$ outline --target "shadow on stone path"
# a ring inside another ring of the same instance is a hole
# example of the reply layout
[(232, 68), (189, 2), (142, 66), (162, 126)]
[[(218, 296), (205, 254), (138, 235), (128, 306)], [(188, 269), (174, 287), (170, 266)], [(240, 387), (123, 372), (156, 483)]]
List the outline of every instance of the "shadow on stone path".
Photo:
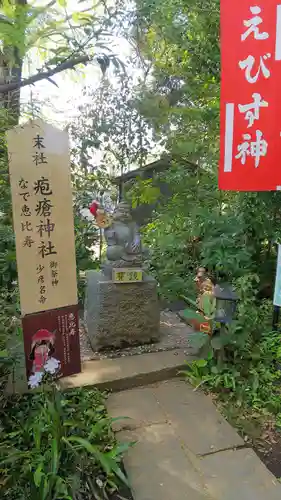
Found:
[(196, 392), (186, 383), (178, 379), (172, 380), (113, 394), (108, 398), (108, 410), (112, 417), (120, 416), (131, 417), (115, 423), (115, 430), (120, 441), (137, 442), (129, 450), (124, 461), (125, 466), (132, 488), (134, 500), (238, 500), (281, 500), (281, 486), (253, 451), (245, 446), (244, 442), (220, 414), (209, 397), (201, 392)]

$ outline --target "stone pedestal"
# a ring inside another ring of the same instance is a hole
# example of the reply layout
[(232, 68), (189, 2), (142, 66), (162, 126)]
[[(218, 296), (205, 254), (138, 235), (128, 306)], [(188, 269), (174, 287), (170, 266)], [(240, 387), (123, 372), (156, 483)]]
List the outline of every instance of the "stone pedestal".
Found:
[(121, 283), (115, 284), (101, 273), (94, 271), (88, 271), (85, 302), (85, 325), (93, 350), (99, 350), (108, 347), (120, 348), (129, 345), (143, 344), (153, 342), (159, 340), (160, 330), (160, 311), (157, 293), (157, 283), (155, 279), (149, 276), (144, 276), (143, 282), (133, 283)]

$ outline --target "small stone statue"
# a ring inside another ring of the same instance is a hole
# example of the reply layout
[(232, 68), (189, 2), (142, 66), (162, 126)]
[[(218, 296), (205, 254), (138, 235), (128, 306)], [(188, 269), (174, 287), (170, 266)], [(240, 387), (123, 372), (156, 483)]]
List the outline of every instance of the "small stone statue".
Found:
[(212, 281), (209, 277), (205, 268), (200, 267), (197, 271), (195, 280), (197, 287), (199, 293), (196, 301), (199, 310), (203, 312), (208, 318), (214, 302), (214, 285)]
[(129, 269), (128, 275), (138, 274), (138, 270), (143, 271), (143, 260), (145, 252), (141, 244), (141, 240), (138, 228), (132, 217), (130, 206), (124, 202), (119, 203), (114, 212), (108, 219), (105, 227), (102, 221), (97, 220), (102, 213), (102, 209), (96, 201), (91, 208), (91, 212), (95, 217), (98, 224), (102, 222), (104, 230), (104, 234), (107, 245), (106, 260), (102, 268), (102, 273), (92, 270), (87, 272), (87, 282), (85, 304), (85, 322), (90, 341), (93, 349), (98, 350), (110, 347), (119, 348), (123, 346), (144, 344), (158, 341), (160, 336), (160, 311), (158, 297), (158, 289), (156, 280), (148, 274), (141, 272), (142, 280), (126, 282), (121, 286), (114, 278), (119, 273), (113, 270)]
[(138, 268), (142, 267), (144, 252), (142, 248), (140, 235), (136, 224), (132, 218), (130, 206), (125, 202), (120, 202), (113, 214), (111, 226), (104, 230), (104, 233), (107, 244), (107, 250), (106, 255), (107, 259), (103, 267), (103, 271), (107, 274), (112, 271), (113, 268)]

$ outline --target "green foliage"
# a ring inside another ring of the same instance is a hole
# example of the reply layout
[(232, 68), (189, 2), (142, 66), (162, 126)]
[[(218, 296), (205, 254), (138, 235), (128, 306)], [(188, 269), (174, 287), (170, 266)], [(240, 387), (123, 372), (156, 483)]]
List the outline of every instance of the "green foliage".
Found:
[(104, 397), (98, 390), (76, 390), (63, 394), (53, 386), (51, 391), (35, 393), (13, 398), (7, 401), (0, 410), (1, 422), (0, 436), (1, 444), (0, 456), (1, 472), (0, 482), (2, 491), (1, 498), (9, 500), (50, 500), (82, 498), (87, 499), (105, 499), (107, 493), (118, 489), (120, 481), (126, 483), (126, 479), (120, 467), (121, 453), (125, 452), (126, 446), (116, 444), (111, 427), (112, 420), (107, 415), (104, 404)]
[[(243, 347), (239, 346), (239, 340), (236, 344), (232, 337), (232, 344), (228, 343), (229, 349), (227, 353), (229, 358), (218, 364), (211, 351), (207, 358), (189, 364), (186, 373), (186, 378), (194, 385), (199, 386), (203, 385), (206, 390), (219, 394), (220, 399), (232, 403), (246, 411), (253, 410), (259, 414), (272, 413), (278, 416), (281, 412), (280, 386), (281, 376), (278, 363), (281, 359), (280, 342), (280, 334), (269, 331), (262, 335), (258, 343), (248, 338)], [(239, 330), (235, 335), (239, 337)], [(229, 361), (232, 354), (232, 362)]]
[(92, 269), (98, 269), (100, 266), (100, 261), (93, 255), (92, 245), (96, 244), (99, 240), (99, 234), (93, 223), (84, 218), (80, 213), (74, 217), (75, 238), (76, 260), (78, 295), (79, 300), (83, 305), (84, 299), (85, 280), (84, 271)]
[(98, 241), (98, 230), (94, 226), (93, 222), (86, 219), (80, 214), (75, 216), (74, 223), (75, 221), (75, 237), (76, 253), (77, 271), (80, 272), (89, 269), (97, 268), (99, 266), (99, 262), (93, 257), (93, 253), (90, 247)]
[(240, 301), (237, 319), (230, 325), (216, 332), (212, 338), (205, 334), (195, 334), (191, 341), (198, 350), (198, 360), (188, 364), (187, 369), (184, 373), (188, 381), (196, 387), (200, 387), (216, 396), (223, 411), (227, 417), (233, 424), (238, 426), (241, 432), (257, 438), (265, 421), (273, 418), (277, 424), (280, 420), (281, 410), (280, 386), (281, 376), (281, 364), (280, 333), (271, 331), (270, 327), (272, 312), (272, 305), (268, 300), (257, 304), (255, 300), (255, 291), (253, 285), (257, 276), (253, 276), (249, 282), (240, 284), (241, 301)]
[(159, 187), (155, 186), (152, 179), (148, 179), (144, 180), (141, 178), (137, 177), (136, 180), (127, 194), (128, 199), (130, 200), (133, 208), (135, 208), (139, 205), (150, 204), (155, 204), (160, 201), (161, 197), (161, 193)]
[[(0, 24), (0, 36), (3, 47), (9, 51), (7, 55), (11, 67), (16, 66), (25, 59), (37, 56), (44, 62), (40, 71), (50, 71), (68, 60), (87, 53), (87, 50), (92, 50), (93, 46), (99, 47), (98, 38), (104, 35), (109, 22), (108, 17), (116, 10), (111, 8), (105, 9), (100, 5), (98, 10), (80, 5), (77, 11), (73, 11), (67, 0), (63, 2), (53, 2), (40, 6), (35, 6), (34, 3), (2, 0), (0, 10), (1, 15)], [(53, 83), (50, 77), (49, 81)]]
[(10, 224), (4, 222), (3, 224), (2, 219), (0, 216), (0, 282), (0, 287), (3, 288), (7, 287), (10, 291), (12, 287), (12, 283), (16, 280), (17, 276), (16, 259), (15, 248), (14, 233)]
[(15, 290), (11, 293), (2, 288), (0, 291), (0, 408), (4, 399), (4, 393), (9, 376), (17, 359), (18, 346), (20, 341), (22, 341), (19, 314), (19, 307), (17, 290)]
[(113, 73), (114, 78), (103, 80), (97, 89), (85, 88), (83, 94), (85, 103), (79, 107), (79, 114), (76, 120), (71, 123), (71, 131), (75, 144), (75, 152), (77, 161), (82, 169), (100, 176), (108, 174), (113, 175), (119, 175), (135, 167), (142, 167), (145, 163), (150, 146), (150, 131), (144, 120), (138, 111), (136, 105), (136, 90), (133, 85), (133, 79), (116, 67)]
[(98, 268), (100, 264), (99, 260), (94, 256), (93, 247), (95, 245), (99, 242), (100, 235), (98, 229), (94, 225), (94, 223), (83, 216), (82, 210), (85, 206), (88, 207), (93, 200), (87, 193), (87, 188), (88, 186), (87, 177), (83, 183), (80, 178), (78, 183), (73, 175), (74, 195), (74, 220), (75, 238), (76, 260), (78, 291), (79, 300), (83, 303), (84, 297), (84, 292), (85, 280), (83, 274), (86, 270)]
[[(132, 34), (142, 56), (148, 63), (151, 80), (142, 91), (138, 107), (173, 161), (173, 166), (158, 177), (168, 185), (172, 194), (166, 202), (157, 205), (153, 220), (143, 231), (146, 245), (150, 247), (150, 266), (159, 283), (161, 294), (172, 301), (184, 296), (196, 298), (194, 279), (197, 267), (204, 266), (216, 281), (230, 281), (235, 287), (240, 298), (237, 319), (219, 332), (215, 331), (212, 338), (205, 334), (195, 334), (193, 339), (203, 358), (188, 366), (187, 377), (195, 386), (202, 386), (225, 402), (225, 408), (247, 416), (251, 414), (260, 419), (271, 412), (280, 423), (280, 373), (277, 362), (280, 358), (280, 335), (271, 331), (272, 301), (276, 264), (276, 242), (281, 241), (281, 202), (279, 193), (252, 193), (222, 192), (218, 191), (217, 168), (219, 157), (219, 106), (220, 62), (219, 39), (219, 0), (167, 0), (161, 1), (137, 0), (137, 9)], [(135, 187), (135, 199), (145, 200), (146, 185)]]
[(141, 106), (142, 112), (153, 125), (160, 139), (164, 139), (167, 149), (175, 155), (188, 159), (208, 158), (208, 163), (218, 151), (218, 143), (217, 136), (218, 132), (220, 60), (219, 45), (219, 0), (198, 1), (192, 0), (186, 2), (179, 0), (169, 0), (151, 2), (147, 0), (137, 0), (137, 12), (133, 30), (133, 35), (143, 56), (151, 62), (152, 68), (151, 72), (154, 78), (153, 83), (144, 91)]
[(214, 276), (232, 280), (254, 274), (258, 276), (259, 284), (255, 284), (257, 288), (272, 287), (275, 273), (276, 253), (274, 242), (280, 238), (280, 228), (281, 204), (276, 194), (266, 193), (220, 193), (216, 187), (216, 177), (202, 169), (194, 173), (177, 163), (170, 171), (162, 175), (161, 179), (168, 183), (173, 194), (170, 200), (158, 207), (156, 216), (152, 222), (145, 230), (145, 238), (152, 248), (151, 264), (156, 273), (165, 294), (171, 295), (185, 292), (185, 286), (189, 286), (188, 276), (190, 272), (195, 272), (196, 267), (204, 265)]
[(81, 144), (79, 140), (83, 141), (82, 136), (82, 130), (76, 130), (75, 140), (77, 145), (72, 151), (72, 155), (74, 160), (72, 164), (72, 180), (74, 200), (74, 217), (75, 239), (76, 255), (77, 275), (79, 300), (83, 303), (84, 297), (84, 292), (85, 280), (83, 275), (86, 270), (99, 268), (100, 261), (95, 252), (100, 243), (100, 233), (99, 229), (95, 224), (93, 220), (89, 220), (84, 214), (84, 210), (89, 208), (94, 199), (99, 198), (99, 194), (109, 186), (109, 177), (107, 173), (99, 169), (93, 174), (88, 167), (88, 162), (83, 164), (76, 162), (78, 149)]
[[(154, 81), (147, 86), (140, 100), (141, 111), (165, 146), (173, 161), (173, 166), (159, 177), (161, 181), (167, 183), (173, 195), (168, 202), (158, 206), (156, 215), (145, 231), (146, 243), (151, 245), (151, 266), (160, 283), (162, 293), (172, 299), (193, 288), (191, 275), (198, 266), (205, 266), (217, 278), (223, 278), (231, 281), (256, 274), (259, 280), (258, 288), (263, 290), (266, 286), (270, 293), (274, 279), (276, 256), (275, 242), (281, 237), (280, 226), (281, 206), (279, 193), (238, 193), (220, 192), (217, 187), (217, 172), (219, 145), (219, 92), (220, 70), (219, 37), (219, 0), (200, 1), (190, 0), (187, 4), (181, 0), (168, 0), (152, 3), (146, 0), (138, 0), (133, 35), (142, 55), (151, 61), (151, 72)], [(141, 198), (142, 193), (138, 192), (136, 197)], [(195, 162), (188, 165), (187, 160)], [(147, 186), (143, 186), (144, 194)]]

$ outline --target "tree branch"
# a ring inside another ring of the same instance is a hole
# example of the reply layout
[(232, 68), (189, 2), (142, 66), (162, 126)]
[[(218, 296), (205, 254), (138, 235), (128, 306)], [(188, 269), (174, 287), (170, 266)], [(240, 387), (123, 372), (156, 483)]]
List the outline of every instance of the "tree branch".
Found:
[(4, 84), (0, 85), (0, 94), (2, 94), (16, 90), (17, 90), (26, 86), (34, 84), (39, 81), (46, 79), (48, 79), (53, 76), (59, 73), (68, 69), (74, 69), (77, 65), (82, 64), (86, 64), (91, 61), (91, 57), (87, 55), (82, 56), (78, 57), (64, 61), (54, 68), (47, 71), (43, 71), (36, 74), (28, 78), (22, 80)]

